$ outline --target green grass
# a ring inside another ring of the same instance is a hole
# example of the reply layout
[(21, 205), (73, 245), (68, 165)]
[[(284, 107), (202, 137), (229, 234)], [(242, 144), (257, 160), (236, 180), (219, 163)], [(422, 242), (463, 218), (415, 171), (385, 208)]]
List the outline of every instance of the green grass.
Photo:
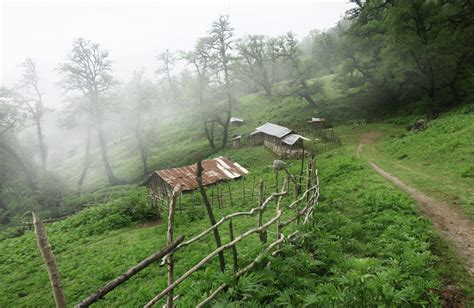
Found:
[[(296, 245), (285, 244), (281, 258), (271, 258), (271, 267), (251, 274), (236, 282), (230, 276), (219, 273), (216, 260), (195, 274), (176, 290), (183, 295), (178, 302), (184, 306), (200, 301), (223, 281), (231, 283), (228, 293), (220, 297), (216, 306), (239, 302), (243, 305), (322, 305), (333, 302), (335, 306), (359, 306), (368, 303), (376, 305), (439, 305), (439, 291), (446, 281), (458, 283), (467, 290), (470, 282), (462, 274), (462, 270), (453, 257), (448, 263), (445, 258), (448, 252), (427, 221), (422, 218), (412, 200), (376, 175), (362, 162), (354, 158), (349, 147), (329, 152), (318, 160), (322, 191), (321, 202), (310, 225), (301, 229), (305, 241)], [(158, 222), (154, 225), (142, 225), (156, 214), (148, 203), (145, 189), (130, 192), (103, 205), (91, 207), (63, 221), (48, 226), (47, 230), (58, 261), (67, 299), (72, 305), (164, 245), (166, 240), (166, 225)], [(53, 304), (49, 291), (47, 273), (37, 249), (33, 233), (29, 232), (20, 237), (0, 241), (0, 306), (45, 307)], [(135, 306), (144, 304), (165, 286), (166, 271), (154, 264), (102, 299), (98, 306)], [(274, 156), (265, 149), (259, 147), (219, 152), (249, 164), (251, 173), (244, 184), (250, 189), (253, 184), (252, 176), (263, 176), (269, 186), (275, 182), (270, 166)], [(182, 197), (181, 206), (195, 210), (178, 211), (175, 234), (183, 234), (189, 238), (209, 225), (203, 206), (192, 205), (192, 193)], [(205, 240), (178, 253), (176, 271), (178, 276), (213, 249), (212, 237), (208, 236)], [(261, 246), (255, 235), (238, 245), (241, 268), (254, 258)], [(251, 202), (248, 194), (245, 202), (240, 202), (238, 207), (215, 208), (217, 217), (256, 205), (256, 195)], [(256, 218), (233, 221), (238, 235), (255, 224)], [(242, 182), (230, 182), (235, 199)], [(299, 162), (289, 162), (293, 173), (299, 173)], [(226, 227), (221, 229), (224, 242), (229, 241)], [(264, 219), (272, 215), (273, 203)], [(230, 255), (226, 254), (228, 265), (230, 270)]]
[(369, 124), (358, 127), (354, 130), (347, 126), (338, 129), (345, 143), (354, 145), (358, 143), (361, 136), (366, 133), (375, 131), (382, 133), (376, 143), (366, 145), (362, 154), (364, 158), (373, 160), (384, 169), (398, 177), (407, 183), (426, 193), (453, 205), (462, 207), (468, 215), (474, 218), (474, 144), (472, 136), (474, 136), (474, 113), (468, 108), (463, 108), (443, 115), (437, 119), (429, 122), (427, 130), (418, 133), (414, 133), (406, 130), (402, 127), (390, 124)]
[(439, 293), (445, 284), (456, 283), (464, 290), (466, 297), (472, 297), (473, 280), (456, 260), (449, 248), (445, 246), (428, 221), (422, 218), (414, 201), (372, 172), (366, 164), (355, 158), (348, 148), (333, 151), (319, 159), (318, 166), (321, 177), (321, 202), (318, 207), (313, 221), (302, 229), (303, 236), (295, 246), (287, 245), (279, 258), (270, 258), (270, 267), (265, 267), (241, 280), (233, 283), (227, 294), (220, 296), (217, 306), (270, 306), (317, 307), (328, 306), (338, 307), (395, 306), (439, 306)]

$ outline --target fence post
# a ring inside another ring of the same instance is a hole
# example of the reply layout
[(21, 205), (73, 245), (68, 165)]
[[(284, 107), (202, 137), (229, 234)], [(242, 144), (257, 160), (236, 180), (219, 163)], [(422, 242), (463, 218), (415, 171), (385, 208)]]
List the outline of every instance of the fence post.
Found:
[[(203, 169), (200, 158), (197, 163), (196, 178), (200, 191), (201, 196), (209, 217), (211, 226), (215, 225), (216, 223), (212, 208), (209, 202), (203, 183), (202, 179)], [(218, 228), (215, 228), (213, 231), (216, 244), (217, 248), (220, 248), (222, 245), (221, 239)], [(225, 272), (225, 263), (224, 254), (221, 250), (218, 255), (219, 255), (219, 259), (221, 272)]]
[(66, 308), (66, 302), (64, 294), (61, 285), (59, 273), (54, 255), (50, 246), (49, 245), (47, 235), (42, 221), (38, 218), (34, 212), (32, 212), (33, 219), (33, 223), (35, 230), (38, 246), (48, 270), (49, 277), (53, 291), (53, 294), (56, 305), (56, 307), (61, 308)]
[(230, 199), (230, 203), (231, 207), (233, 207), (232, 192), (230, 186), (230, 182), (226, 183), (228, 184), (228, 188)]
[(222, 208), (222, 204), (221, 193), (220, 184), (217, 184), (217, 199), (219, 208)]
[[(233, 259), (233, 268), (234, 274), (238, 272), (238, 257), (237, 252), (236, 245), (232, 245), (231, 248)], [(229, 222), (229, 235), (230, 241), (231, 243), (234, 239), (234, 233), (232, 219), (230, 219)]]
[(245, 204), (245, 185), (244, 180), (245, 182), (245, 177), (242, 177), (241, 183), (242, 181), (242, 187), (243, 201)]
[[(259, 205), (258, 222), (258, 227), (261, 227), (263, 223), (263, 209), (261, 209), (262, 204), (263, 206), (264, 198), (264, 180), (262, 179), (260, 179), (259, 184)], [(261, 230), (259, 233), (260, 241), (263, 243), (267, 242), (266, 241), (266, 234), (265, 230)]]
[(214, 207), (214, 186), (211, 186), (211, 206)]
[[(171, 202), (169, 206), (168, 218), (167, 239), (167, 245), (171, 245), (173, 241), (174, 225), (175, 207), (176, 209), (177, 198), (180, 193), (181, 188), (179, 184), (173, 189), (172, 195)], [(174, 262), (173, 253), (170, 253), (168, 260), (168, 286), (174, 282)], [(174, 308), (173, 301), (173, 289), (168, 294), (167, 303), (167, 307)]]
[(255, 176), (253, 177), (252, 192), (251, 196), (252, 198), (252, 202), (253, 202), (255, 187)]
[[(307, 170), (306, 175), (307, 176), (306, 181), (306, 190), (308, 190), (310, 189), (311, 179), (310, 177), (311, 173), (310, 174), (312, 166), (311, 165), (311, 160), (308, 160)], [(310, 198), (309, 193), (307, 193), (306, 196), (306, 202), (308, 202)]]

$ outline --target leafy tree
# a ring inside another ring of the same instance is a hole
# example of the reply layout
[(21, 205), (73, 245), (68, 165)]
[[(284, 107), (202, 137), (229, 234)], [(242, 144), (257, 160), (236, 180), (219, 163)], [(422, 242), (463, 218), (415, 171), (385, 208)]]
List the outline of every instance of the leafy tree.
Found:
[(209, 35), (210, 52), (212, 61), (212, 67), (214, 75), (217, 77), (216, 81), (223, 86), (225, 94), (226, 107), (224, 119), (219, 123), (223, 127), (222, 148), (226, 147), (228, 139), (228, 132), (234, 104), (235, 104), (235, 99), (233, 95), (232, 83), (234, 78), (235, 64), (234, 58), (231, 52), (235, 47), (233, 28), (231, 27), (228, 16), (220, 16), (217, 20), (212, 23)]
[(26, 118), (26, 114), (23, 105), (23, 100), (13, 91), (4, 87), (0, 87), (0, 151), (12, 160), (24, 175), (27, 184), (32, 191), (36, 191), (37, 186), (36, 179), (36, 175), (33, 168), (28, 165), (15, 148), (15, 129), (22, 125)]
[(108, 156), (103, 125), (104, 114), (107, 108), (107, 97), (110, 93), (111, 88), (116, 84), (112, 76), (112, 64), (110, 60), (108, 51), (104, 50), (97, 44), (87, 40), (80, 38), (73, 42), (73, 46), (66, 62), (59, 65), (59, 70), (63, 77), (61, 85), (67, 93), (80, 93), (80, 99), (74, 99), (70, 101), (74, 110), (85, 113), (89, 122), (87, 126), (87, 137), (85, 155), (83, 170), (78, 183), (79, 192), (81, 190), (90, 162), (90, 149), (91, 129), (94, 128), (98, 135), (100, 150), (105, 171), (109, 184), (112, 185), (120, 184), (122, 181), (115, 176), (111, 167)]
[(193, 92), (197, 94), (199, 118), (202, 123), (206, 138), (211, 148), (215, 149), (215, 125), (218, 121), (217, 116), (211, 103), (212, 100), (209, 98), (208, 91), (210, 86), (212, 59), (210, 52), (210, 42), (209, 38), (200, 38), (196, 43), (193, 51), (185, 52), (182, 53), (182, 57), (187, 63), (193, 67), (196, 83)]
[(309, 78), (309, 72), (308, 67), (305, 66), (300, 57), (300, 50), (298, 47), (298, 41), (293, 33), (290, 32), (285, 35), (279, 38), (277, 45), (279, 49), (279, 53), (288, 61), (291, 66), (293, 75), (290, 82), (291, 90), (293, 94), (307, 101), (308, 104), (312, 107), (316, 107), (317, 105), (313, 98), (311, 96), (311, 91), (307, 81)]
[(24, 104), (23, 104), (33, 120), (36, 128), (38, 142), (40, 155), (43, 171), (47, 168), (47, 147), (44, 139), (44, 135), (42, 127), (42, 119), (47, 110), (43, 104), (42, 95), (39, 89), (39, 76), (37, 70), (36, 65), (32, 59), (28, 58), (21, 65), (23, 69), (23, 77), (18, 87), (21, 92), (22, 90)]
[(132, 130), (137, 141), (138, 148), (142, 162), (144, 175), (147, 175), (149, 171), (148, 169), (147, 158), (148, 153), (143, 136), (143, 128), (146, 123), (146, 117), (156, 97), (156, 89), (152, 82), (144, 78), (144, 71), (139, 71), (134, 73), (133, 79), (125, 89), (125, 93), (124, 94), (129, 96), (129, 104), (128, 109), (131, 111), (127, 113), (131, 119)]
[(156, 72), (159, 75), (163, 76), (163, 80), (169, 85), (169, 89), (172, 93), (173, 100), (176, 104), (180, 104), (180, 96), (177, 87), (177, 83), (176, 79), (172, 74), (178, 61), (178, 59), (173, 52), (166, 48), (165, 52), (159, 54), (156, 58), (160, 65)]
[(275, 68), (278, 60), (281, 56), (275, 46), (276, 40), (262, 35), (249, 35), (239, 41), (238, 46), (239, 55), (242, 60), (239, 66), (241, 72), (251, 80), (259, 85), (266, 93), (267, 97), (272, 98), (272, 87), (275, 80)]

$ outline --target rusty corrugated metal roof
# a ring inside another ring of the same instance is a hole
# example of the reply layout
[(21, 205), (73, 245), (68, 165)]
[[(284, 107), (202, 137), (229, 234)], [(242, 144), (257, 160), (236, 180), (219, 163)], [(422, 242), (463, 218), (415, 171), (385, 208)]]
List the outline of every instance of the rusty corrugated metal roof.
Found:
[[(203, 177), (203, 185), (209, 185), (222, 180), (233, 179), (238, 178), (244, 175), (248, 174), (248, 170), (237, 163), (231, 161), (226, 157), (222, 156), (214, 159), (202, 161), (202, 165), (204, 170)], [(183, 191), (195, 190), (198, 186), (196, 179), (196, 172), (197, 164), (183, 167), (167, 169), (155, 171), (155, 173), (163, 179), (167, 183), (173, 187), (180, 184)]]

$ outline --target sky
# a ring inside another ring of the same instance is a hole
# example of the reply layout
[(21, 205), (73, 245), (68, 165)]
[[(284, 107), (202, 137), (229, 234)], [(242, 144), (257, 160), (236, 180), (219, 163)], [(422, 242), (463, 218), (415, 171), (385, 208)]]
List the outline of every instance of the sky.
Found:
[(56, 69), (59, 63), (64, 61), (71, 48), (73, 39), (81, 37), (98, 43), (104, 48), (110, 51), (114, 74), (120, 80), (125, 81), (132, 77), (133, 71), (144, 69), (148, 76), (153, 77), (158, 65), (155, 59), (156, 55), (165, 50), (190, 50), (198, 38), (206, 35), (211, 23), (221, 15), (228, 15), (237, 36), (252, 34), (281, 35), (289, 31), (296, 33), (298, 38), (302, 38), (314, 29), (324, 30), (334, 26), (337, 22), (351, 6), (347, 0), (319, 1), (280, 1), (276, 0), (206, 1), (111, 1), (102, 0), (90, 1), (22, 1), (0, 0), (0, 85), (11, 86), (22, 76), (19, 64), (29, 57), (35, 61), (40, 75), (40, 87), (44, 95), (44, 101), (47, 106), (55, 108), (60, 106), (64, 96), (57, 84), (61, 78)]

